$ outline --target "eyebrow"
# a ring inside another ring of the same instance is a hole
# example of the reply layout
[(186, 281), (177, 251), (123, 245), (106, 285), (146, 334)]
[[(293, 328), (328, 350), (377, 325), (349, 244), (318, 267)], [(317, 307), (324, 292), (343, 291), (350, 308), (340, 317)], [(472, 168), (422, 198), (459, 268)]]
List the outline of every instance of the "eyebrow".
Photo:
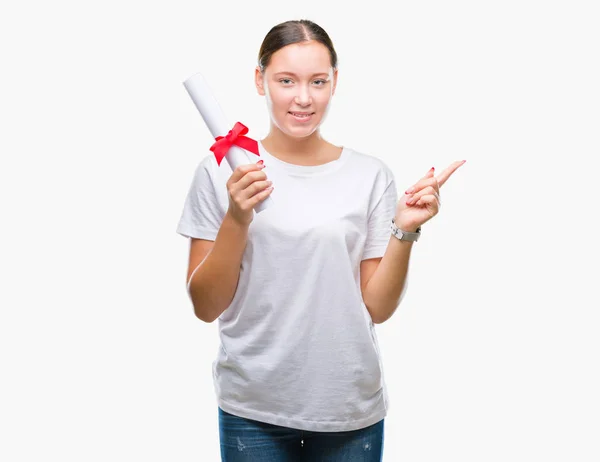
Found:
[[(274, 76), (285, 74), (286, 75), (290, 75), (294, 77), (298, 77), (297, 75), (291, 72), (287, 72), (283, 71), (281, 72), (275, 73)], [(323, 76), (329, 76), (329, 73), (323, 72), (319, 73), (317, 73), (313, 74), (313, 78), (315, 76), (325, 75)]]

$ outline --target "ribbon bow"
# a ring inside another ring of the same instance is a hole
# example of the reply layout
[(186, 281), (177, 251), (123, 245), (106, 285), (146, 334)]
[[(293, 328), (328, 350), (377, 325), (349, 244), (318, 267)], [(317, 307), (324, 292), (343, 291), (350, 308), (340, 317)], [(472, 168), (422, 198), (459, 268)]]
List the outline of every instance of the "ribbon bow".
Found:
[(257, 141), (248, 137), (244, 136), (249, 130), (246, 126), (239, 122), (236, 122), (233, 128), (229, 131), (225, 137), (221, 136), (216, 137), (216, 142), (209, 148), (214, 153), (218, 166), (233, 144), (255, 154), (260, 157)]

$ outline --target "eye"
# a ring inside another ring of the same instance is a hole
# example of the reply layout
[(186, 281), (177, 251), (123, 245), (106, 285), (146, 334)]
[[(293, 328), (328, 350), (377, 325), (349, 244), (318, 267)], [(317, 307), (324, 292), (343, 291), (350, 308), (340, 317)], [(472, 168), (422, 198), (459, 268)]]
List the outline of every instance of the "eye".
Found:
[(315, 80), (315, 82), (322, 82), (322, 84), (318, 86), (322, 86), (326, 84), (327, 82), (326, 80), (320, 79), (319, 80)]
[(280, 82), (284, 83), (284, 81), (287, 81), (291, 82), (291, 79), (283, 78), (285, 79), (279, 79), (279, 83)]

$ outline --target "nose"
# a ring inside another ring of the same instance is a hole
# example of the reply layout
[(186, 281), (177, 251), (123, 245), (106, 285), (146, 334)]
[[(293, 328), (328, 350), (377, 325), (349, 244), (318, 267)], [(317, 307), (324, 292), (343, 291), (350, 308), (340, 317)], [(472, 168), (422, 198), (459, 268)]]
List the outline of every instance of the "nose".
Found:
[(295, 97), (295, 103), (301, 106), (307, 106), (311, 104), (312, 103), (312, 99), (309, 91), (307, 87), (303, 85), (299, 85), (298, 88), (298, 92), (296, 96)]

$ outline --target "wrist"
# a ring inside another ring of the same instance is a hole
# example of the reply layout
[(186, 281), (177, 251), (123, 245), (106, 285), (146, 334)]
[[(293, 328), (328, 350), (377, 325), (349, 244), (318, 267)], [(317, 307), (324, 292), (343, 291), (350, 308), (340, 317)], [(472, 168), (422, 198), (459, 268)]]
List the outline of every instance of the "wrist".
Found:
[(249, 229), (250, 223), (244, 223), (237, 220), (233, 215), (230, 210), (228, 210), (223, 220), (225, 225), (230, 228), (233, 228), (240, 232), (247, 232)]
[(416, 232), (418, 231), (416, 230), (420, 228), (420, 225), (416, 224), (409, 223), (405, 223), (395, 218), (394, 221), (397, 227), (403, 231), (408, 232)]

